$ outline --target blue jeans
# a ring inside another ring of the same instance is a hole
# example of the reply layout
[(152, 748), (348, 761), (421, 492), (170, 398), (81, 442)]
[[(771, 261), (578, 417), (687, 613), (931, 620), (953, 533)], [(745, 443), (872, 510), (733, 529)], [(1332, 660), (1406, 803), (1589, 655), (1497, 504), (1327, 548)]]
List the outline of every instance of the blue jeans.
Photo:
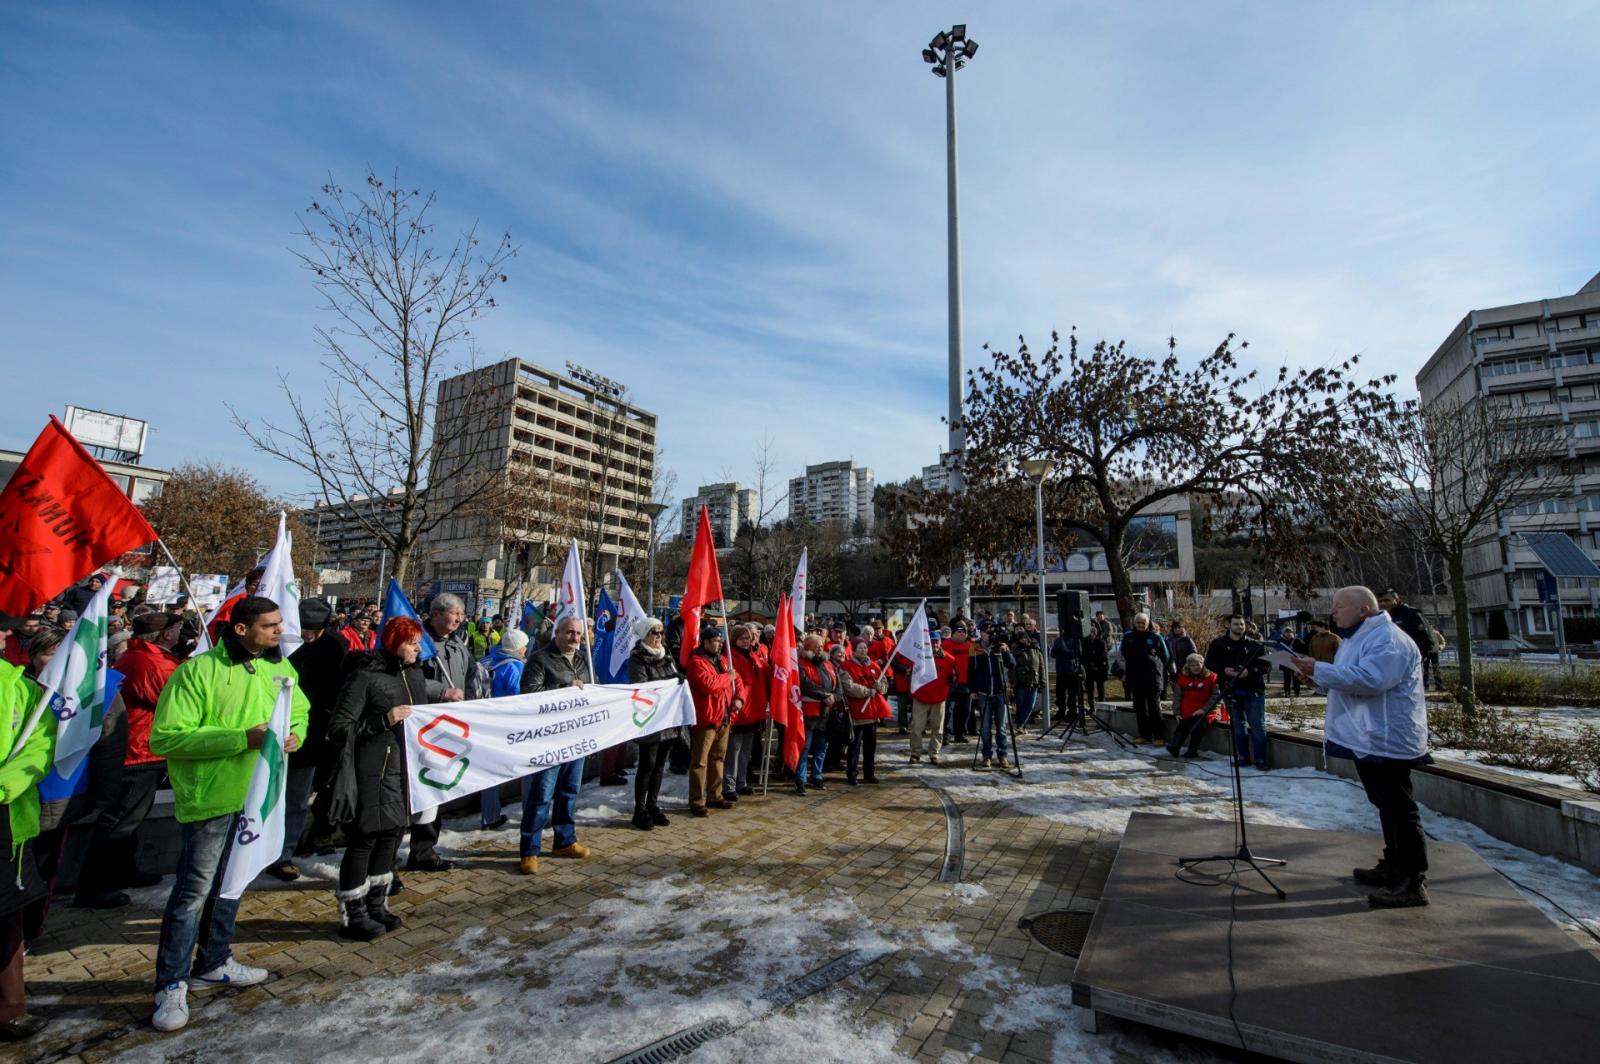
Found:
[[(1265, 765), (1267, 757), (1267, 739), (1264, 717), (1264, 697), (1263, 693), (1235, 688), (1234, 692), (1228, 696), (1227, 702), (1235, 744), (1237, 759), (1243, 764), (1249, 764), (1253, 758), (1255, 765)], [(1246, 739), (1246, 723), (1248, 723), (1249, 735), (1248, 746)]]
[(502, 803), (498, 785), (487, 788), (480, 793), (480, 822), (483, 827), (487, 827), (497, 821), (502, 814)]
[(1006, 700), (1004, 694), (989, 694), (977, 696), (980, 701), (980, 718), (979, 727), (981, 738), (981, 750), (983, 758), (991, 758), (997, 744), (1001, 758), (1006, 756)]
[(218, 897), (223, 870), (234, 840), (238, 814), (229, 814), (179, 825), (180, 847), (173, 888), (163, 915), (156, 964), (155, 990), (160, 990), (173, 983), (190, 978), (192, 957), (199, 944), (192, 971), (206, 973), (229, 960), (239, 902)]
[(804, 780), (808, 785), (815, 786), (822, 782), (824, 760), (828, 744), (825, 714), (805, 718), (806, 738), (796, 775), (797, 781)]
[(575, 820), (576, 804), (581, 784), (585, 758), (540, 771), (523, 779), (522, 787), (523, 801), (521, 823), (521, 857), (539, 856), (542, 834), (548, 822), (554, 824), (554, 850), (569, 846), (577, 841)]
[(316, 772), (315, 766), (290, 767), (285, 790), (285, 827), (284, 844), (279, 861), (291, 861), (304, 828)]
[(1017, 709), (1015, 727), (1019, 732), (1025, 728), (1035, 710), (1040, 688), (1018, 686), (1015, 690)]

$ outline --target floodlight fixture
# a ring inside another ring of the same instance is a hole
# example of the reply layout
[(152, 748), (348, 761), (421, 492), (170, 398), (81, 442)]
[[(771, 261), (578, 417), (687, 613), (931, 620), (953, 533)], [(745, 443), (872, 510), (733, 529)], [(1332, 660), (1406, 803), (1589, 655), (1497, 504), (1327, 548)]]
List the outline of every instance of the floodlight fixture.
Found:
[(964, 40), (966, 35), (966, 28), (965, 24), (956, 24), (950, 32), (950, 39), (955, 42), (959, 42)]
[(964, 46), (963, 53), (966, 58), (972, 58), (978, 49), (977, 41), (967, 40)]
[(933, 64), (937, 62), (937, 54), (930, 48), (925, 48), (922, 52), (922, 57), (926, 63)]
[(941, 51), (945, 49), (949, 42), (947, 34), (942, 30), (930, 41), (930, 48), (936, 51)]

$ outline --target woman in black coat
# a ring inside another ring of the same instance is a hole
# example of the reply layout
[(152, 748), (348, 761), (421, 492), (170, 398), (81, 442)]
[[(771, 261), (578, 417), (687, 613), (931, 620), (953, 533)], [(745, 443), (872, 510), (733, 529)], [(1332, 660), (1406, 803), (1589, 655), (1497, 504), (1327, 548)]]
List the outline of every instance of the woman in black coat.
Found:
[[(639, 757), (635, 778), (635, 808), (632, 822), (635, 827), (648, 831), (657, 826), (666, 826), (670, 821), (659, 809), (658, 800), (668, 753), (681, 734), (682, 728), (669, 728), (636, 739)], [(677, 679), (679, 675), (672, 655), (666, 650), (662, 622), (649, 617), (645, 632), (634, 646), (628, 660), (628, 679), (630, 683), (643, 683), (660, 680)]]
[(355, 818), (345, 826), (348, 842), (340, 867), (337, 899), (340, 909), (340, 937), (369, 941), (402, 922), (386, 908), (396, 849), (410, 816), (403, 745), (397, 728), (411, 713), (411, 704), (428, 704), (442, 697), (442, 684), (426, 680), (419, 663), (422, 629), (410, 618), (396, 617), (384, 625), (378, 650), (350, 655), (345, 661), (349, 668), (328, 725), (328, 743), (337, 750), (353, 742), (357, 797)]

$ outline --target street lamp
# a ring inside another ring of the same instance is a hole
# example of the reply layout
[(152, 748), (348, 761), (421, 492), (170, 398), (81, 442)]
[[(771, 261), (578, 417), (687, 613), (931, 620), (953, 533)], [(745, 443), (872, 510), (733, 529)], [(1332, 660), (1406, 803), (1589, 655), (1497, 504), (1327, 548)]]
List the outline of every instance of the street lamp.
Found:
[[(955, 74), (977, 53), (977, 43), (967, 38), (965, 24), (956, 24), (950, 30), (937, 33), (921, 53), (924, 61), (932, 67), (933, 74), (945, 80), (947, 135), (948, 312), (949, 320), (948, 415), (948, 452), (950, 456), (949, 491), (959, 493), (965, 488), (959, 460), (965, 446), (965, 432), (962, 426), (962, 381), (961, 292), (959, 242), (957, 142), (955, 92)], [(958, 560), (950, 575), (950, 605), (953, 613), (968, 606), (967, 567), (964, 560)]]
[[(1053, 470), (1055, 462), (1044, 457), (1022, 461), (1022, 466), (1027, 476), (1034, 480), (1036, 508), (1036, 561), (1038, 577), (1039, 627), (1042, 643), (1048, 634), (1046, 619), (1046, 590), (1042, 488), (1043, 483)], [(1051, 696), (1049, 647), (1042, 647), (1046, 658), (1043, 716), (1044, 729), (1048, 731), (1050, 726)], [(1064, 619), (1058, 617), (1058, 625), (1064, 625)]]
[(643, 503), (638, 509), (649, 518), (650, 524), (648, 540), (648, 571), (646, 612), (653, 616), (654, 602), (655, 563), (657, 542), (656, 527), (656, 519), (666, 510), (666, 505), (658, 502)]

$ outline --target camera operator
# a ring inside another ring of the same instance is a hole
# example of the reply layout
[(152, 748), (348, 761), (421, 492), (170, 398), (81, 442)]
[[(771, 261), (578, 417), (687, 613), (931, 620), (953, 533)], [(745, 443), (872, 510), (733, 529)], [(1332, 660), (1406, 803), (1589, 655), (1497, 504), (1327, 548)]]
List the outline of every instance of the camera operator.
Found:
[(1254, 764), (1263, 771), (1267, 770), (1267, 741), (1264, 716), (1265, 678), (1272, 666), (1263, 659), (1264, 647), (1260, 642), (1247, 636), (1247, 626), (1242, 614), (1229, 616), (1227, 633), (1211, 641), (1205, 656), (1205, 666), (1233, 684), (1227, 700), (1238, 762), (1244, 768)]

